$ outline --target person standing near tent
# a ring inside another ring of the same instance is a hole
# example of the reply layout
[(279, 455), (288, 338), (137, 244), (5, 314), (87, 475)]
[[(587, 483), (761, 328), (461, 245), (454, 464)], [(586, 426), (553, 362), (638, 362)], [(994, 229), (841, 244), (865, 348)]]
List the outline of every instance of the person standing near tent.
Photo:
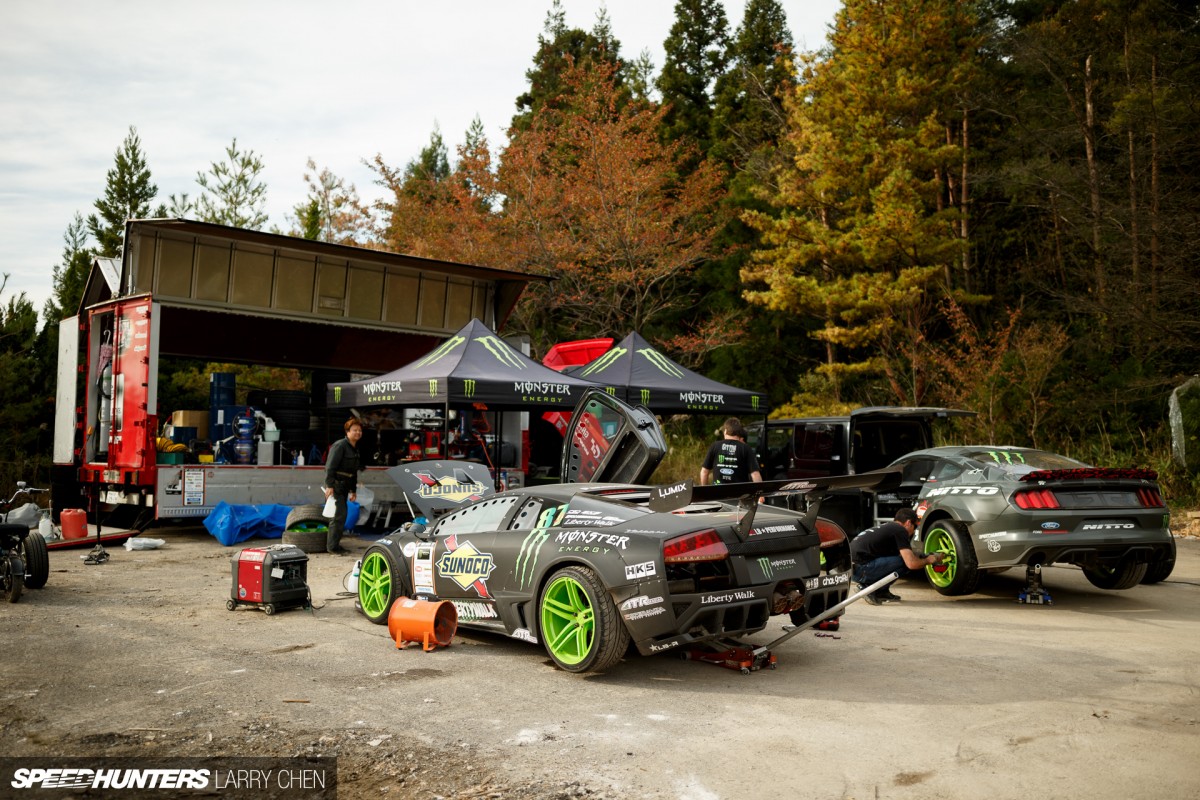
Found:
[(707, 452), (700, 471), (700, 485), (733, 483), (750, 481), (763, 482), (754, 451), (745, 443), (746, 434), (744, 427), (738, 418), (730, 417), (723, 424), (723, 439), (713, 443)]
[(362, 422), (352, 417), (344, 425), (346, 436), (331, 447), (327, 456), (324, 486), (324, 494), (327, 500), (332, 496), (335, 501), (334, 517), (329, 521), (327, 537), (327, 552), (334, 554), (345, 554), (349, 552), (340, 543), (348, 512), (348, 501), (357, 500), (357, 476), (362, 466), (357, 446), (363, 434)]

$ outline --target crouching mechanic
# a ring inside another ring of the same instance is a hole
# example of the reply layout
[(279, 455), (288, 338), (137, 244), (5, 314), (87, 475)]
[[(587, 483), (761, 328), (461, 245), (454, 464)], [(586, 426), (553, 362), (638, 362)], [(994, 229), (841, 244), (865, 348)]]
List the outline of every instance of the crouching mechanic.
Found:
[[(853, 565), (853, 577), (860, 590), (894, 572), (898, 572), (901, 577), (905, 577), (926, 566), (942, 562), (943, 554), (937, 552), (920, 556), (915, 554), (911, 545), (911, 538), (915, 532), (917, 521), (916, 512), (910, 508), (901, 508), (896, 514), (893, 521), (863, 531), (851, 543), (851, 554)], [(890, 591), (890, 587), (885, 586), (864, 598), (872, 605), (899, 602), (901, 598)]]

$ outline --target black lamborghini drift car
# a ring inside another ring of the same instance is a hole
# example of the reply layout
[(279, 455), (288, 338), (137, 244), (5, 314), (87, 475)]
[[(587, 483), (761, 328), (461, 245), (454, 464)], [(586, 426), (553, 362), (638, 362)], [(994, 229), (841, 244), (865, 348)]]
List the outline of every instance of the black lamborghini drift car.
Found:
[(570, 483), (490, 493), (488, 471), (475, 465), (451, 462), (421, 462), (393, 468), (393, 475), (419, 505), (444, 514), (426, 529), (413, 524), (376, 542), (365, 552), (358, 582), (358, 607), (373, 623), (386, 624), (392, 605), (400, 597), (453, 601), (462, 626), (493, 631), (543, 646), (558, 667), (571, 672), (599, 672), (614, 666), (626, 652), (630, 641), (645, 655), (761, 631), (772, 615), (791, 614), (793, 621), (810, 619), (846, 599), (849, 582), (846, 536), (836, 525), (816, 524), (816, 501), (803, 513), (757, 502), (764, 492), (784, 490), (818, 493), (831, 487), (876, 485), (882, 474), (853, 475), (805, 482), (692, 487), (689, 481), (670, 487), (641, 486), (667, 451), (657, 419), (644, 407), (633, 408), (600, 391), (588, 391), (579, 402), (568, 431), (561, 472)]

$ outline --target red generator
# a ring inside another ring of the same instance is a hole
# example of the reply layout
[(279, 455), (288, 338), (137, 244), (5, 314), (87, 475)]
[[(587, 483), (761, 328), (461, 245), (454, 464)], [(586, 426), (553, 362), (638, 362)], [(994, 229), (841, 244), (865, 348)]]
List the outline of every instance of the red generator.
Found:
[(310, 607), (310, 593), (306, 582), (308, 555), (296, 545), (278, 544), (264, 547), (242, 549), (232, 561), (232, 580), (231, 595), (225, 606), (231, 611), (242, 605), (260, 606), (268, 616), (279, 610), (297, 607)]

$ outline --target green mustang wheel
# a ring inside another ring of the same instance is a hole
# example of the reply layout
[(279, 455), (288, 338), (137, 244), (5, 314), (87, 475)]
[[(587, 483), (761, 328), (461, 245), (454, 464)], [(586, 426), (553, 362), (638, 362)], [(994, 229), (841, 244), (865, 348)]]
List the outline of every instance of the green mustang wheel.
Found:
[(371, 547), (365, 555), (360, 570), (357, 587), (359, 605), (365, 616), (376, 625), (386, 623), (392, 605), (400, 595), (403, 588), (401, 578), (392, 554), (382, 547)]
[(556, 665), (565, 670), (573, 672), (603, 671), (619, 661), (628, 644), (628, 634), (609, 595), (594, 572), (584, 567), (572, 566), (557, 571), (550, 579), (542, 593), (539, 608), (541, 632), (544, 645)]
[(925, 553), (940, 552), (944, 555), (943, 563), (936, 565), (926, 565), (925, 570), (926, 577), (938, 592), (945, 595), (959, 595), (970, 594), (976, 590), (980, 575), (974, 548), (962, 526), (953, 520), (945, 519), (933, 523), (925, 535)]

